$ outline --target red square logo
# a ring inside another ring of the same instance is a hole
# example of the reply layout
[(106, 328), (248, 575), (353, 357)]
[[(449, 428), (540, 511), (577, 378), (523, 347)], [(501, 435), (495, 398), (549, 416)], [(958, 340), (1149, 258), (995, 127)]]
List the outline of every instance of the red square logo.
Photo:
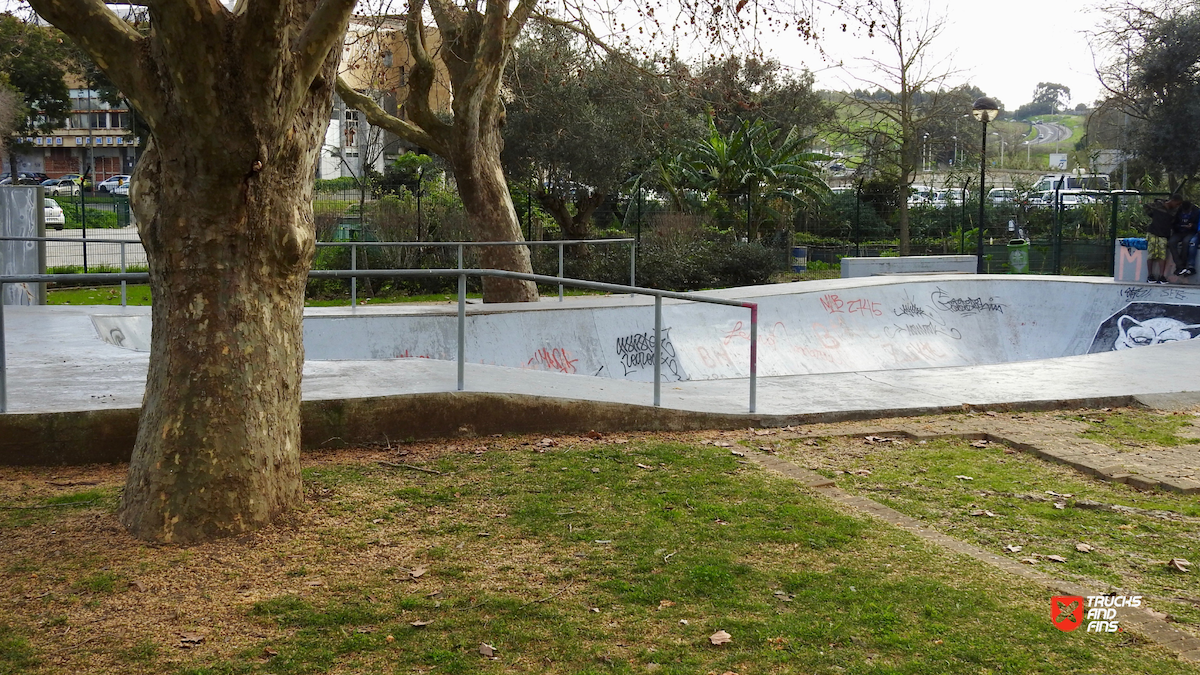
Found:
[(1083, 621), (1084, 598), (1080, 596), (1052, 596), (1051, 619), (1054, 626), (1060, 630), (1067, 632), (1077, 629)]

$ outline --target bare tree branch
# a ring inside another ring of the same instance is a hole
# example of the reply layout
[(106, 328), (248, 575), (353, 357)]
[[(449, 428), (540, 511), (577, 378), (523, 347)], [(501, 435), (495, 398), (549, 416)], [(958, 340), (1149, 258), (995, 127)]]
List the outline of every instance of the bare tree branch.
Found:
[(340, 45), (343, 40), (356, 0), (322, 0), (308, 20), (293, 49), (296, 70), (285, 107), (285, 114), (290, 116), (299, 106), (332, 49)]
[(72, 38), (108, 76), (147, 120), (153, 123), (162, 118), (163, 100), (162, 91), (150, 76), (151, 70), (143, 46), (147, 40), (109, 9), (102, 0), (30, 0), (30, 4), (36, 12)]
[(371, 98), (356, 91), (339, 76), (336, 83), (336, 92), (349, 105), (362, 112), (371, 125), (385, 129), (403, 138), (407, 141), (425, 148), (438, 155), (445, 157), (447, 152), (445, 145), (441, 141), (410, 122), (388, 114)]
[[(434, 112), (431, 97), (437, 73), (437, 68), (426, 46), (425, 31), (421, 15), (425, 0), (410, 0), (409, 9), (406, 19), (406, 37), (413, 66), (408, 81), (407, 109), (409, 114), (419, 126), (438, 141), (443, 141), (451, 127), (441, 120)], [(452, 14), (443, 8), (435, 11), (435, 17), (442, 16), (442, 21), (453, 22)], [(450, 23), (442, 32), (443, 41), (448, 33), (453, 38)]]

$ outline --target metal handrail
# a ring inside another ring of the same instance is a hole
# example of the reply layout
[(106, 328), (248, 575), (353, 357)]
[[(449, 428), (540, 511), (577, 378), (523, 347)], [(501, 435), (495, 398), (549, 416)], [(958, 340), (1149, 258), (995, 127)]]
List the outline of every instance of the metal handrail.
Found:
[[(547, 284), (558, 283), (586, 289), (653, 296), (655, 300), (655, 321), (653, 406), (661, 407), (662, 317), (662, 299), (667, 298), (750, 309), (750, 340), (749, 413), (756, 413), (758, 304), (750, 302), (670, 291), (499, 270), (458, 268), (454, 269), (382, 270), (317, 270), (309, 272), (309, 278), (352, 278), (356, 275), (372, 278), (458, 276), (458, 301), (457, 390), (464, 390), (466, 280), (468, 276), (506, 278)], [(105, 274), (17, 275), (0, 276), (0, 299), (3, 295), (4, 285), (10, 283), (38, 283), (55, 281), (85, 283), (113, 281), (144, 282), (149, 280), (149, 273), (109, 273)], [(6, 367), (3, 306), (0, 302), (0, 413), (6, 412)]]
[[(463, 247), (519, 246), (558, 246), (558, 278), (564, 278), (564, 245), (589, 244), (630, 243), (630, 286), (636, 286), (636, 238), (609, 238), (601, 239), (548, 240), (481, 242), (378, 242), (356, 241), (318, 242), (317, 247), (351, 246), (351, 271), (357, 271), (357, 246), (425, 247), (457, 247), (457, 269), (463, 269)], [(352, 276), (351, 281), (351, 307), (357, 307), (357, 276)], [(563, 284), (558, 283), (559, 302), (563, 301)]]
[[(547, 240), (484, 242), (371, 242), (361, 241), (317, 242), (316, 247), (332, 247), (349, 246), (351, 250), (351, 271), (357, 270), (357, 246), (403, 247), (457, 247), (457, 268), (463, 268), (463, 247), (510, 246), (544, 246), (553, 245), (558, 247), (558, 268), (560, 278), (564, 276), (564, 245), (620, 243), (630, 243), (630, 286), (636, 286), (636, 238), (609, 238), (604, 239)], [(122, 239), (84, 239), (53, 237), (22, 237), (0, 236), (0, 241), (28, 241), (82, 243), (86, 250), (87, 243), (99, 243), (120, 244), (121, 272), (125, 272), (125, 244), (141, 243), (140, 238)], [(351, 307), (357, 307), (357, 275), (351, 277)], [(122, 281), (121, 306), (126, 307), (126, 284)], [(558, 288), (559, 302), (563, 301), (563, 284), (559, 283)]]

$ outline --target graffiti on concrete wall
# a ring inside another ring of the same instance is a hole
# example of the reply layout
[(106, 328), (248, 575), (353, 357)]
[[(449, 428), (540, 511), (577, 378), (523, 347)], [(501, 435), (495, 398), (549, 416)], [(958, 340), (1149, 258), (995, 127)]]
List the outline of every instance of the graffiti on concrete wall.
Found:
[(983, 313), (1003, 313), (1005, 305), (996, 298), (990, 297), (985, 300), (981, 297), (953, 297), (948, 293), (939, 288), (931, 294), (931, 300), (939, 310), (950, 312), (964, 316), (970, 316)]
[[(615, 350), (627, 378), (632, 373), (654, 370), (655, 338), (653, 331), (649, 331), (625, 336), (616, 339)], [(688, 379), (678, 360), (675, 347), (670, 338), (669, 329), (663, 329), (660, 361), (660, 375), (669, 382)]]
[(1200, 337), (1200, 306), (1149, 302), (1135, 302), (1127, 305), (1100, 324), (1088, 353), (1120, 350), (1191, 339)]
[(524, 366), (525, 369), (545, 370), (567, 374), (577, 373), (576, 364), (580, 360), (574, 356), (565, 348), (542, 348), (537, 350)]

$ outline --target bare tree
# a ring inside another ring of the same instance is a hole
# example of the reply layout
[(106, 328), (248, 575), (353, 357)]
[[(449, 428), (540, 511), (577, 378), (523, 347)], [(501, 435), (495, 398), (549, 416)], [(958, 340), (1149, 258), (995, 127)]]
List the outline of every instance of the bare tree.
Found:
[(316, 247), (311, 202), (314, 162), (327, 124), (341, 43), (355, 0), (241, 0), (230, 10), (215, 0), (147, 0), (150, 23), (140, 31), (98, 0), (29, 0), (35, 10), (74, 40), (127, 96), (149, 127), (151, 139), (132, 178), (131, 199), (150, 266), (153, 328), (149, 369), (138, 434), (118, 517), (135, 536), (161, 541), (190, 542), (255, 529), (294, 506), (301, 500), (299, 452), (303, 306), (306, 275)]
[(950, 109), (960, 104), (961, 96), (949, 96), (946, 83), (956, 72), (946, 61), (935, 59), (931, 53), (933, 44), (945, 28), (945, 17), (931, 15), (928, 5), (920, 12), (910, 12), (911, 0), (866, 0), (850, 15), (872, 39), (883, 41), (882, 55), (863, 57), (859, 61), (873, 75), (859, 75), (858, 80), (883, 96), (847, 97), (841, 104), (850, 110), (857, 110), (843, 127), (844, 133), (866, 149), (868, 162), (895, 176), (898, 192), (898, 224), (901, 256), (910, 253), (910, 235), (908, 205), (908, 188), (913, 183), (921, 158), (922, 135), (938, 120), (957, 111)]

